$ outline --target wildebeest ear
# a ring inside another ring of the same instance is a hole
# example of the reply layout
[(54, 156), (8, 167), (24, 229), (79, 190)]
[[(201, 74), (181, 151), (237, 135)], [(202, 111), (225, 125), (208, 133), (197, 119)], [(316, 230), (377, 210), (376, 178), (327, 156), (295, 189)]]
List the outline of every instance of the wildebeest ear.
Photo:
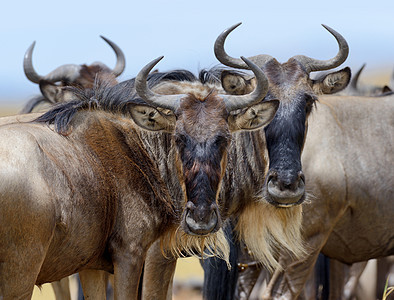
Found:
[(328, 94), (332, 94), (340, 91), (347, 87), (350, 81), (351, 76), (351, 72), (349, 67), (347, 67), (343, 69), (335, 72), (330, 73), (326, 75), (320, 79), (314, 82), (314, 90), (318, 93)]
[(253, 130), (267, 125), (271, 122), (274, 117), (279, 106), (279, 100), (272, 100), (268, 101), (264, 101), (258, 104), (252, 106), (248, 108), (244, 111), (235, 115), (230, 115), (229, 120), (229, 127), (231, 132), (242, 130)]
[(223, 89), (229, 94), (234, 95), (242, 95), (250, 93), (254, 90), (256, 84), (255, 83), (255, 79), (247, 79), (243, 76), (239, 74), (233, 72), (229, 70), (224, 70), (221, 74), (221, 80)]
[(58, 86), (57, 85), (47, 81), (41, 80), (39, 84), (40, 89), (43, 96), (51, 102), (55, 104), (57, 103), (61, 103), (69, 101), (73, 99), (73, 95), (74, 95), (71, 91), (64, 87)]
[(131, 107), (131, 115), (134, 122), (140, 127), (150, 131), (160, 131), (162, 130), (168, 132), (173, 132), (175, 123), (175, 116), (170, 112), (163, 111), (161, 112), (154, 108), (150, 106), (144, 105), (135, 105)]

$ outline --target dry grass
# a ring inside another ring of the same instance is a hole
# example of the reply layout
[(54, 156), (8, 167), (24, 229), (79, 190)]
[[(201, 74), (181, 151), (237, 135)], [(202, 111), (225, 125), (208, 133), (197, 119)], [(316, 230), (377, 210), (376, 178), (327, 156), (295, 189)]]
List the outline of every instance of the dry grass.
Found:
[(383, 295), (382, 300), (386, 300), (390, 299), (388, 298), (391, 293), (393, 293), (394, 289), (394, 286), (388, 287), (389, 277), (388, 277), (386, 281), (386, 282)]
[(32, 295), (32, 300), (54, 300), (55, 298), (55, 296), (52, 288), (50, 284), (44, 284), (40, 289), (37, 287), (34, 288), (33, 297)]
[(18, 113), (19, 109), (18, 107), (10, 105), (9, 106), (5, 105), (0, 105), (0, 117), (14, 115)]

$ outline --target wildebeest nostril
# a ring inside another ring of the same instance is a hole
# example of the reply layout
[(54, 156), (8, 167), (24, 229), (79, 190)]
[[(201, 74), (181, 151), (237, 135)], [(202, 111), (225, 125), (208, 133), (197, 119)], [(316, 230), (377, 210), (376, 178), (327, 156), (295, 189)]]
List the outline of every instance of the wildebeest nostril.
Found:
[(277, 172), (273, 171), (270, 175), (271, 175), (267, 183), (267, 195), (270, 202), (275, 203), (275, 205), (283, 206), (289, 206), (298, 204), (302, 202), (305, 196), (305, 177), (301, 170), (295, 174), (286, 176), (280, 177)]
[(267, 182), (273, 181), (277, 180), (278, 176), (278, 173), (275, 171), (270, 171), (268, 175), (267, 176)]
[(215, 210), (211, 210), (209, 214), (208, 214), (206, 210), (204, 214), (199, 214), (194, 211), (190, 210), (188, 210), (185, 217), (185, 222), (187, 226), (191, 232), (192, 233), (200, 235), (205, 235), (210, 233), (215, 229), (218, 222), (218, 218), (217, 214)]

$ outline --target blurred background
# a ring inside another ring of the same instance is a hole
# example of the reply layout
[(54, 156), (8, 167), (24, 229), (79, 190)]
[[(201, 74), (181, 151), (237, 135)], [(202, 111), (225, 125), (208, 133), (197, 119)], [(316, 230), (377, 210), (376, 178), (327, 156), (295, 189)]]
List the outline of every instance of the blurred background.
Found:
[[(201, 69), (212, 67), (218, 64), (213, 52), (213, 44), (216, 38), (223, 30), (236, 23), (243, 22), (230, 36), (226, 44), (226, 51), (234, 57), (270, 54), (282, 62), (295, 55), (301, 54), (320, 59), (329, 59), (337, 53), (337, 42), (320, 24), (326, 24), (341, 33), (349, 43), (351, 53), (343, 66), (350, 66), (354, 73), (364, 63), (368, 63), (359, 81), (370, 83), (388, 84), (394, 70), (394, 0), (379, 0), (371, 1), (349, 0), (307, 1), (303, 0), (275, 1), (254, 0), (244, 1), (209, 1), (205, 0), (193, 1), (176, 0), (168, 1), (153, 0), (149, 1), (90, 0), (86, 1), (15, 0), (1, 2), (0, 31), (1, 42), (0, 53), (0, 116), (17, 113), (29, 99), (39, 93), (39, 87), (26, 79), (22, 66), (25, 51), (36, 40), (36, 45), (33, 55), (33, 63), (37, 73), (45, 75), (62, 64), (90, 64), (98, 60), (112, 68), (116, 65), (114, 51), (98, 36), (103, 35), (117, 44), (123, 51), (126, 57), (126, 69), (119, 79), (124, 80), (134, 77), (145, 64), (162, 54), (166, 57), (157, 66), (161, 72), (182, 67), (196, 73)], [(202, 272), (196, 260), (183, 260), (178, 268), (176, 281), (191, 285), (191, 289), (202, 281)], [(36, 289), (34, 299), (53, 299), (52, 290), (45, 285), (41, 291)], [(194, 299), (189, 294), (186, 299)]]
[(113, 68), (115, 64), (115, 56), (112, 50), (99, 36), (103, 35), (116, 43), (126, 54), (126, 68), (119, 80), (133, 78), (145, 64), (162, 54), (166, 57), (158, 64), (158, 69), (164, 71), (176, 68), (185, 68), (195, 73), (204, 68), (212, 67), (218, 63), (213, 52), (213, 44), (216, 38), (224, 29), (238, 22), (244, 23), (230, 35), (226, 47), (227, 52), (235, 57), (262, 54), (270, 54), (282, 62), (295, 55), (302, 54), (321, 59), (332, 58), (337, 52), (337, 42), (320, 24), (326, 24), (341, 33), (349, 42), (350, 54), (345, 64), (357, 70), (363, 63), (367, 63), (361, 81), (379, 77), (375, 80), (389, 81), (394, 65), (394, 1), (388, 0), (362, 1), (358, 0), (301, 1), (209, 1), (205, 0), (193, 1), (171, 0), (134, 1), (104, 0), (86, 1), (15, 0), (1, 2), (0, 34), (2, 45), (0, 49), (0, 108), (12, 105), (20, 106), (39, 92), (38, 86), (28, 81), (23, 72), (22, 63), (25, 52), (34, 40), (36, 45), (33, 55), (33, 64), (38, 73), (44, 75), (63, 64), (90, 64), (98, 60)]

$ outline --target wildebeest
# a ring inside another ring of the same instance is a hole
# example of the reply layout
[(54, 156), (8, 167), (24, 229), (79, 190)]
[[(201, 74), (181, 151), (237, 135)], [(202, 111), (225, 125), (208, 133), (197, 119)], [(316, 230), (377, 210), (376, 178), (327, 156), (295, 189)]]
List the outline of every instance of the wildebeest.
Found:
[[(302, 260), (295, 260), (282, 252), (280, 260), (284, 270), (275, 271), (263, 295), (263, 299), (295, 299), (299, 296), (320, 252), (345, 264), (349, 264), (394, 254), (394, 228), (392, 222), (394, 215), (394, 204), (392, 200), (394, 175), (392, 169), (394, 158), (393, 148), (394, 144), (394, 95), (378, 97), (330, 96), (320, 97), (309, 120), (308, 134), (302, 156), (303, 169), (308, 179), (307, 184), (308, 189), (314, 196), (311, 203), (304, 205), (303, 218), (303, 236), (309, 253)], [(341, 295), (330, 295), (331, 299), (338, 299)], [(317, 299), (316, 293), (311, 299)]]
[[(230, 64), (232, 63), (221, 61), (228, 65), (229, 65), (233, 67), (238, 67), (234, 64)], [(225, 34), (223, 38), (223, 41), (224, 39), (227, 35), (233, 28), (231, 28), (226, 32), (225, 33)], [(220, 46), (219, 50), (217, 51), (219, 54), (223, 52), (225, 52), (221, 49), (224, 47)], [(255, 61), (260, 58), (258, 57), (257, 56)], [(274, 122), (273, 124), (272, 122), (270, 126), (273, 126)], [(264, 59), (267, 56), (263, 56)], [(276, 97), (279, 98), (280, 100), (280, 97)], [(329, 170), (326, 171), (329, 172)], [(356, 82), (355, 80), (354, 83)], [(267, 129), (268, 130), (269, 126)], [(288, 283), (291, 284), (293, 283)], [(309, 177), (308, 175), (307, 177)], [(215, 276), (214, 274), (213, 276)], [(284, 280), (286, 280), (285, 278)], [(266, 73), (267, 75), (267, 72)], [(313, 195), (313, 192), (312, 193)], [(211, 289), (212, 291), (212, 288)]]
[[(261, 55), (249, 58), (263, 70), (269, 80), (269, 89), (266, 99), (279, 99), (280, 105), (273, 121), (265, 129), (252, 133), (256, 136), (252, 138), (244, 134), (234, 135), (232, 146), (229, 151), (229, 162), (220, 197), (229, 204), (228, 210), (235, 219), (237, 236), (247, 244), (258, 260), (267, 266), (275, 266), (276, 258), (273, 253), (276, 248), (281, 248), (286, 244), (290, 250), (295, 247), (301, 250), (297, 254), (301, 255), (302, 250), (299, 226), (302, 210), (300, 205), (306, 197), (303, 173), (301, 167), (301, 153), (307, 128), (307, 120), (318, 94), (337, 92), (346, 86), (351, 78), (349, 68), (329, 74), (319, 81), (312, 81), (309, 77), (310, 72), (335, 68), (344, 62), (348, 54), (348, 46), (344, 38), (337, 32), (327, 27), (337, 40), (339, 45), (338, 55), (328, 60), (318, 60), (299, 55), (291, 58), (285, 63), (281, 64), (271, 56)], [(170, 259), (162, 259), (157, 251), (151, 250), (145, 268), (146, 286), (144, 290), (146, 299), (164, 299), (170, 283), (162, 280), (169, 277), (155, 271), (155, 265), (168, 267), (168, 274), (173, 274), (169, 270), (175, 268), (175, 261)], [(231, 71), (223, 72), (222, 81), (227, 93), (240, 94), (254, 88), (254, 80), (233, 75)], [(246, 69), (248, 67), (240, 60), (229, 57), (224, 50), (224, 39), (238, 24), (220, 34), (215, 44), (215, 53), (220, 62), (231, 67)], [(266, 168), (266, 157), (267, 153), (269, 158), (269, 170), (266, 177), (262, 176)], [(217, 278), (211, 284), (218, 285)], [(222, 293), (219, 297), (225, 297)]]
[[(115, 67), (112, 69), (100, 62), (95, 62), (90, 65), (84, 65), (68, 64), (60, 66), (45, 76), (37, 74), (33, 66), (32, 59), (35, 42), (27, 49), (24, 59), (23, 64), (25, 75), (31, 82), (39, 84), (42, 95), (31, 99), (24, 107), (20, 113), (29, 113), (37, 106), (42, 103), (46, 103), (55, 104), (66, 100), (62, 90), (55, 87), (60, 86), (75, 86), (83, 88), (92, 88), (96, 79), (107, 82), (107, 84), (115, 85), (117, 82), (116, 78), (124, 72), (125, 64), (125, 57), (123, 51), (116, 44), (105, 37), (101, 36), (110, 46), (115, 52), (117, 61)], [(56, 85), (59, 81), (60, 85)]]
[[(363, 288), (358, 284), (361, 275), (368, 262), (361, 262), (350, 265), (341, 263), (335, 260), (331, 260), (323, 255), (320, 255), (316, 264), (315, 276), (308, 281), (304, 297), (308, 299), (314, 299), (321, 296), (323, 298), (328, 296), (333, 299), (341, 298), (346, 299), (353, 299), (356, 294), (361, 296), (363, 293)], [(360, 84), (359, 78), (365, 67), (365, 63), (352, 77), (351, 81), (346, 89), (335, 95), (368, 96), (381, 96), (393, 94), (391, 88), (387, 85), (373, 85), (364, 83)], [(380, 279), (376, 279), (376, 283), (378, 287), (376, 291), (376, 297), (380, 298), (383, 293), (385, 278), (387, 278), (387, 270), (389, 273), (389, 267), (382, 268), (382, 265), (390, 265), (388, 258), (382, 258), (379, 264), (380, 271), (378, 275)], [(369, 282), (368, 285), (370, 289), (376, 284)], [(320, 283), (317, 279), (317, 277), (323, 280)], [(364, 295), (361, 299), (367, 299)], [(330, 270), (324, 270), (329, 267)]]
[[(394, 159), (393, 153), (394, 139), (394, 97), (390, 96), (377, 98), (337, 97), (323, 97), (317, 105), (316, 113), (311, 119), (308, 137), (304, 150), (303, 163), (306, 174), (311, 175), (309, 185), (315, 197), (311, 204), (306, 206), (303, 227), (305, 239), (312, 250), (304, 260), (286, 263), (286, 271), (277, 282), (280, 287), (277, 291), (293, 297), (299, 294), (308, 273), (310, 272), (319, 251), (327, 256), (348, 264), (365, 260), (394, 254), (394, 239), (393, 230), (394, 204), (392, 200), (394, 176), (391, 169)], [(283, 261), (289, 261), (287, 256)]]
[[(367, 261), (356, 263), (351, 265), (343, 264), (339, 262), (320, 255), (317, 263), (316, 272), (325, 273), (328, 271), (320, 269), (328, 267), (331, 269), (327, 274), (330, 278), (329, 282), (322, 282), (318, 282), (317, 290), (322, 293), (322, 297), (325, 297), (324, 292), (332, 298), (354, 299), (357, 293), (359, 299), (368, 299), (362, 296), (364, 288), (359, 285), (359, 280), (364, 270), (367, 265)], [(364, 83), (360, 84), (359, 82), (359, 78), (366, 64), (363, 64), (361, 68), (356, 72), (347, 88), (337, 94), (341, 95), (362, 96), (385, 96), (392, 94), (391, 88), (387, 85), (373, 85)], [(381, 258), (377, 265), (378, 268), (377, 273), (376, 283), (369, 282), (367, 288), (372, 289), (376, 287), (376, 297), (379, 298), (383, 295), (385, 281), (390, 271), (391, 260), (388, 258)], [(316, 290), (313, 288), (311, 299), (315, 298)]]
[[(21, 111), (22, 114), (26, 113), (30, 113), (38, 106), (44, 103), (52, 105), (69, 100), (63, 87), (70, 86), (75, 86), (88, 89), (93, 87), (95, 81), (105, 81), (107, 85), (114, 85), (118, 83), (116, 79), (124, 71), (125, 65), (125, 57), (123, 51), (113, 42), (105, 37), (101, 36), (110, 46), (114, 51), (116, 55), (116, 65), (113, 70), (101, 62), (95, 62), (88, 66), (84, 64), (80, 65), (73, 64), (63, 65), (57, 68), (45, 76), (40, 75), (34, 70), (32, 59), (35, 42), (29, 47), (25, 54), (23, 65), (26, 76), (32, 82), (39, 84), (40, 90), (42, 95), (34, 97), (25, 105)], [(66, 288), (66, 283), (61, 283), (53, 282), (53, 287), (57, 299), (70, 299), (68, 288)], [(0, 122), (7, 122), (4, 119)]]
[[(226, 243), (221, 243), (221, 209), (217, 196), (226, 161), (226, 152), (230, 139), (230, 132), (263, 126), (272, 119), (279, 104), (275, 100), (261, 102), (267, 92), (268, 84), (263, 72), (245, 59), (259, 79), (255, 90), (248, 95), (236, 96), (221, 95), (209, 86), (195, 82), (172, 85), (170, 91), (173, 95), (160, 95), (146, 87), (146, 77), (158, 60), (152, 62), (142, 69), (135, 81), (135, 88), (146, 103), (132, 96), (134, 85), (129, 82), (111, 87), (105, 85), (95, 86), (90, 90), (73, 91), (76, 100), (57, 106), (31, 123), (18, 122), (19, 115), (0, 127), (1, 144), (0, 169), (0, 212), (2, 216), (0, 230), (0, 297), (5, 299), (29, 299), (34, 285), (57, 280), (85, 269), (101, 269), (115, 274), (115, 296), (119, 299), (135, 299), (141, 270), (146, 252), (151, 243), (161, 236), (177, 250), (202, 252), (205, 247), (218, 256), (226, 257)], [(152, 134), (136, 128), (134, 122), (145, 129), (166, 132)]]

